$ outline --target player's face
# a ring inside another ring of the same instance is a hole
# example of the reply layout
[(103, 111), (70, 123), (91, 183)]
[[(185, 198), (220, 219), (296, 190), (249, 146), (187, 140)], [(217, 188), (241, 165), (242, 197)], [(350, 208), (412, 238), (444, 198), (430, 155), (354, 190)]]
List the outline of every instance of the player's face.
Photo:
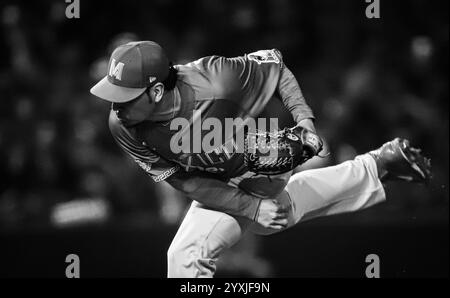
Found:
[(148, 118), (154, 109), (155, 103), (151, 98), (149, 90), (147, 90), (135, 99), (131, 101), (124, 103), (113, 103), (112, 109), (117, 113), (118, 118), (122, 121), (127, 125), (132, 125), (139, 122), (143, 121)]

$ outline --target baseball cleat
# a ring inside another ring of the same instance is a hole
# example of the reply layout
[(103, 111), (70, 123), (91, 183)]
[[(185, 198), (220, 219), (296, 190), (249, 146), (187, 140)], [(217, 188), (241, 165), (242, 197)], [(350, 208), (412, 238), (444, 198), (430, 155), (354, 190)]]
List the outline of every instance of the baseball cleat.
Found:
[(384, 182), (388, 180), (401, 180), (411, 182), (420, 182), (427, 183), (431, 178), (431, 160), (423, 156), (420, 149), (412, 148), (408, 140), (399, 138), (395, 138), (395, 139), (382, 145), (379, 149), (369, 152), (373, 156), (376, 161), (379, 175), (381, 181)]

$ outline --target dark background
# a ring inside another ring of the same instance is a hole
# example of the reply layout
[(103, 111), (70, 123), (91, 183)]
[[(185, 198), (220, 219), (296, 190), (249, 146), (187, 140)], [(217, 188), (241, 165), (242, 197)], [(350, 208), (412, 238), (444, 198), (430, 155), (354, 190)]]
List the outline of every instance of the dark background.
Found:
[(366, 256), (375, 252), (381, 259), (381, 277), (449, 277), (448, 214), (449, 141), (448, 110), (448, 1), (426, 0), (392, 1), (381, 0), (381, 19), (368, 19), (365, 15), (366, 3), (362, 0), (283, 0), (237, 1), (214, 0), (192, 1), (94, 1), (80, 0), (80, 19), (65, 18), (65, 1), (1, 1), (0, 5), (0, 206), (0, 277), (64, 277), (66, 254), (75, 253), (81, 258), (81, 277), (164, 277), (166, 273), (166, 251), (188, 205), (188, 199), (163, 184), (154, 184), (114, 143), (107, 126), (108, 104), (91, 96), (88, 89), (105, 74), (109, 55), (116, 46), (131, 40), (155, 40), (164, 47), (174, 63), (184, 63), (208, 55), (236, 56), (262, 49), (277, 48), (283, 53), (284, 61), (296, 76), (309, 103), (317, 116), (317, 128), (327, 141), (327, 149), (333, 154), (328, 159), (311, 162), (300, 170), (339, 163), (376, 147), (397, 136), (408, 138), (432, 158), (434, 178), (428, 186), (400, 183), (387, 185), (387, 202), (364, 211), (314, 220), (279, 234), (267, 237), (248, 235), (220, 261), (217, 277), (364, 277)]

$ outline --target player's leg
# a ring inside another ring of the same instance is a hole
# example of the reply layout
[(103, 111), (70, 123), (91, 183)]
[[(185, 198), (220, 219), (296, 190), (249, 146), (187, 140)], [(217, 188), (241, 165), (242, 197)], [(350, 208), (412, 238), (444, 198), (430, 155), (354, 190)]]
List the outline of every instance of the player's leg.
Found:
[[(284, 190), (277, 198), (281, 204), (290, 206), (288, 225), (289, 228), (302, 220), (312, 219), (316, 217), (359, 210), (363, 209), (385, 200), (385, 195), (383, 187), (378, 177), (375, 161), (370, 155), (363, 155), (349, 161), (334, 166), (317, 169), (308, 170), (292, 175)], [(251, 225), (250, 230), (255, 233), (263, 235), (271, 234), (279, 231), (265, 228), (255, 223)]]
[(366, 154), (356, 157), (354, 160), (345, 162), (335, 166), (304, 171), (292, 176), (285, 189), (292, 203), (294, 219), (294, 223), (322, 216), (355, 211), (370, 207), (385, 200), (386, 198), (383, 186), (379, 178), (376, 163), (372, 156)]
[(193, 201), (168, 250), (168, 278), (192, 278), (213, 277), (216, 270), (216, 262), (223, 250), (232, 246), (241, 238), (244, 228), (249, 223), (245, 223), (240, 224), (237, 219), (225, 213), (204, 208), (200, 203)]
[(285, 189), (291, 199), (294, 208), (295, 222), (307, 220), (317, 217), (360, 210), (386, 200), (384, 189), (381, 181), (394, 180), (403, 180), (411, 182), (427, 182), (431, 176), (431, 167), (430, 160), (422, 156), (419, 149), (412, 148), (407, 140), (397, 138), (394, 140), (386, 143), (378, 149), (357, 157), (355, 160), (346, 162), (337, 166), (327, 168), (308, 171), (292, 176)]
[[(426, 181), (431, 177), (429, 160), (420, 155), (420, 151), (410, 147), (406, 140), (396, 139), (385, 144), (379, 149), (357, 157), (353, 160), (329, 167), (304, 171), (296, 174), (291, 177), (284, 190), (277, 199), (283, 204), (290, 204), (291, 208), (289, 223), (289, 227), (299, 222), (323, 216), (355, 211), (365, 209), (386, 199), (384, 190), (381, 180), (387, 177), (409, 181)], [(265, 229), (255, 223), (249, 229), (258, 234), (270, 234), (276, 232), (275, 230)]]
[[(168, 277), (212, 277), (216, 269), (216, 261), (224, 250), (234, 245), (241, 237), (243, 233), (253, 222), (245, 218), (239, 217), (234, 217), (225, 213), (209, 209), (194, 200), (177, 232), (168, 251)], [(229, 185), (235, 187), (240, 187), (246, 191), (256, 196), (263, 198), (269, 198), (274, 196), (282, 191), (288, 182), (291, 172), (274, 176), (269, 178), (265, 175), (256, 175), (253, 173), (246, 173), (239, 177), (234, 178), (230, 180)]]

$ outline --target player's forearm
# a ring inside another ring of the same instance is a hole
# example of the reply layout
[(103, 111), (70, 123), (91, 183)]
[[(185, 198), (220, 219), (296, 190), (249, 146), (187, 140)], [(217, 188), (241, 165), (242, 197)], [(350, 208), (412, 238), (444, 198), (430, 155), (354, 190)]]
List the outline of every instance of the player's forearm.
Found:
[(260, 202), (259, 198), (247, 194), (238, 188), (232, 187), (222, 181), (215, 179), (204, 177), (199, 177), (195, 176), (191, 177), (182, 177), (174, 175), (165, 180), (174, 187), (186, 194), (188, 198), (199, 202), (212, 209), (224, 212), (232, 215), (245, 217), (254, 221), (256, 216)]
[(314, 115), (311, 109), (306, 102), (299, 85), (295, 77), (291, 71), (284, 65), (281, 71), (280, 77), (278, 85), (278, 91), (285, 106), (291, 113), (296, 123), (299, 123), (304, 120), (308, 119), (312, 123), (311, 119), (314, 119)]

